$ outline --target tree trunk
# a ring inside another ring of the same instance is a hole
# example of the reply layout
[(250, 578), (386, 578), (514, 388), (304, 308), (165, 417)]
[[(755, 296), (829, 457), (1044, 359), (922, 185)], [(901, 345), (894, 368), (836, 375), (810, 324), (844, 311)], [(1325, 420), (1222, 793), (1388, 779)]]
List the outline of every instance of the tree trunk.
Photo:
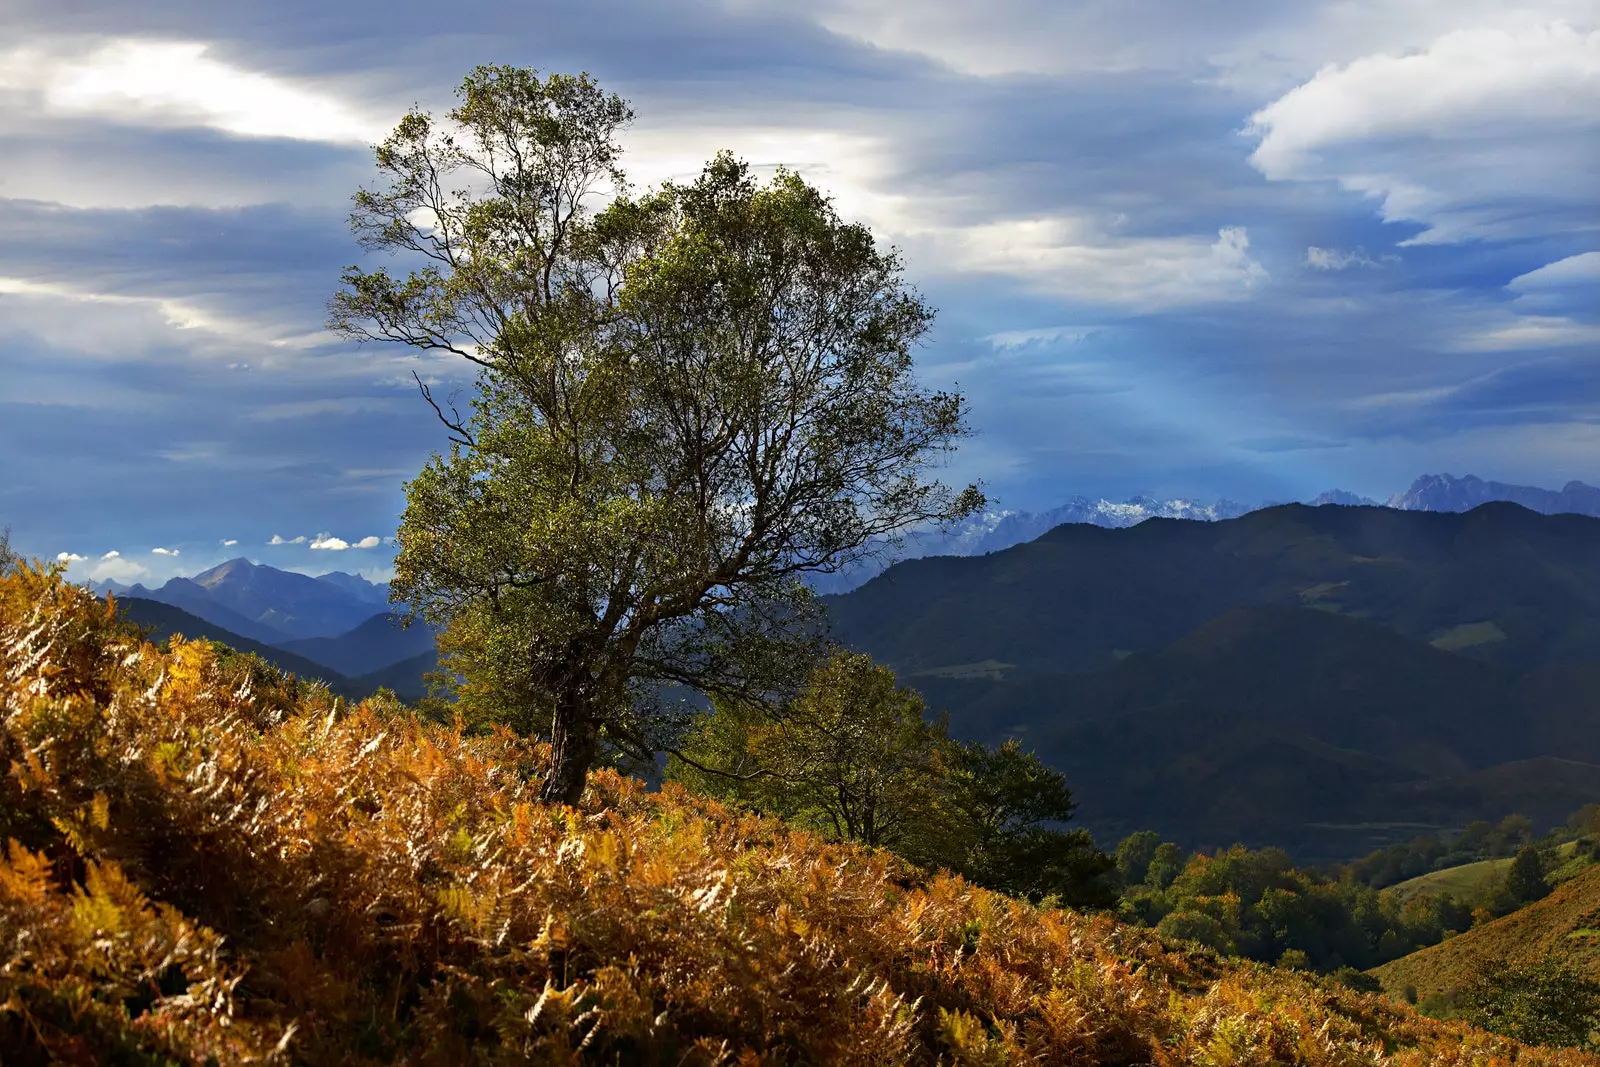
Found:
[(564, 698), (557, 701), (551, 729), (551, 764), (541, 788), (541, 799), (547, 802), (578, 805), (585, 788), (587, 775), (599, 754), (599, 723), (582, 701)]

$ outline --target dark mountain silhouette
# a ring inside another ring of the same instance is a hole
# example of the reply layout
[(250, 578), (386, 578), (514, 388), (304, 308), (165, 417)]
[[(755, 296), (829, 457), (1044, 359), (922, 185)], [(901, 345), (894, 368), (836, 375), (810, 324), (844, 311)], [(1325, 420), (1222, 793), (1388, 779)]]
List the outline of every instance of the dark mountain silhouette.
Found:
[(427, 695), (428, 685), (423, 676), (437, 668), (437, 651), (430, 650), (364, 675), (354, 680), (354, 686), (362, 692), (369, 693), (381, 688), (389, 689), (405, 702), (414, 703)]
[(373, 616), (353, 629), (336, 637), (317, 637), (282, 642), (278, 646), (352, 677), (368, 674), (434, 650), (434, 629), (420, 621), (406, 628), (400, 627), (402, 616), (397, 613), (385, 612)]
[(299, 677), (328, 681), (336, 692), (349, 696), (357, 695), (350, 680), (338, 672), (310, 659), (229, 631), (170, 604), (133, 596), (119, 596), (116, 600), (120, 616), (141, 626), (151, 641), (164, 642), (177, 633), (189, 639), (206, 639), (221, 642), (239, 651), (252, 653)]
[[(1451, 826), (1516, 810), (1551, 819), (1599, 796), (1600, 779), (1585, 769), (1600, 743), (1587, 739), (1600, 716), (1591, 706), (1600, 655), (1600, 520), (1494, 503), (1460, 515), (1369, 507), (1288, 505), (1217, 523), (1151, 520), (1125, 531), (1063, 526), (1030, 543), (984, 557), (902, 562), (854, 593), (826, 600), (836, 636), (888, 663), (950, 715), (954, 733), (990, 739), (1019, 735), (1073, 781), (1082, 821), (1105, 840), (1147, 826), (1190, 845), (1280, 844), (1307, 861), (1353, 855), (1426, 826)], [(1541, 759), (1564, 759), (1559, 773), (1538, 774)]]

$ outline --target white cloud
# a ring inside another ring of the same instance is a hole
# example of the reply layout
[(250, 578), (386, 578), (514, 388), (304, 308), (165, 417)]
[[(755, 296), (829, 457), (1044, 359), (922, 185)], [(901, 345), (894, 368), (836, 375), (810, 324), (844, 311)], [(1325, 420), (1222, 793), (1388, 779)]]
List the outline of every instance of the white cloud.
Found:
[(220, 542), (225, 547), (232, 547), (238, 544), (238, 539), (225, 539)]
[(1155, 309), (1237, 299), (1248, 296), (1268, 274), (1248, 253), (1250, 236), (1244, 227), (1223, 227), (1213, 242), (1199, 236), (1125, 238), (1098, 232), (1080, 220), (1056, 217), (991, 223), (946, 233), (932, 242), (939, 254), (924, 257), (963, 270), (1014, 276), (1036, 291), (1073, 300), (1136, 309)]
[(289, 539), (285, 539), (275, 533), (267, 544), (273, 545), (294, 545), (306, 543), (307, 539), (304, 535)]
[(176, 556), (180, 554), (179, 549), (172, 549), (161, 547), (156, 547), (151, 550), (153, 554), (163, 556)]
[(74, 563), (84, 561), (87, 557), (73, 553), (64, 551), (58, 553), (56, 558), (58, 562)]
[(93, 580), (114, 580), (127, 584), (144, 577), (149, 573), (146, 567), (132, 560), (118, 556), (114, 558), (102, 557), (88, 572), (88, 577)]
[(76, 54), (19, 48), (0, 57), (0, 89), (37, 92), (46, 111), (67, 115), (92, 115), (131, 125), (165, 127), (204, 126), (243, 136), (364, 144), (382, 138), (386, 128), (361, 116), (345, 104), (315, 88), (239, 68), (212, 56), (204, 42), (120, 39), (84, 52), (82, 41)]
[(1518, 276), (1507, 283), (1507, 288), (1519, 293), (1539, 290), (1600, 283), (1600, 250), (1571, 256)]
[(359, 549), (369, 549), (377, 547), (381, 542), (380, 538), (374, 535), (369, 535), (356, 542), (352, 547)]
[(1033, 329), (1002, 331), (981, 338), (999, 351), (1017, 350), (1046, 345), (1081, 342), (1100, 332), (1098, 327), (1077, 327), (1064, 326)]
[(1336, 180), (1345, 188), (1377, 198), (1385, 220), (1421, 223), (1427, 230), (1405, 243), (1441, 243), (1484, 237), (1505, 238), (1564, 230), (1571, 214), (1592, 212), (1600, 203), (1588, 164), (1600, 115), (1600, 30), (1582, 31), (1563, 21), (1536, 25), (1461, 29), (1438, 38), (1425, 50), (1412, 54), (1373, 54), (1343, 65), (1330, 65), (1251, 116), (1246, 132), (1260, 139), (1250, 161), (1270, 180)]
[(1565, 347), (1588, 344), (1600, 344), (1600, 325), (1582, 323), (1560, 316), (1520, 315), (1501, 325), (1484, 328), (1467, 334), (1457, 340), (1455, 348), (1466, 351), (1494, 351)]
[(324, 533), (319, 535), (316, 539), (312, 540), (309, 547), (314, 550), (343, 551), (351, 547), (348, 541)]
[(1363, 250), (1359, 249), (1347, 252), (1310, 245), (1306, 250), (1304, 263), (1313, 269), (1329, 271), (1342, 271), (1353, 266), (1378, 267), (1379, 263), (1371, 259)]
[(221, 321), (192, 305), (179, 300), (156, 297), (91, 292), (59, 284), (12, 277), (0, 277), (0, 295), (11, 295), (137, 308), (145, 308), (155, 311), (171, 327), (181, 330), (198, 330), (221, 335), (235, 334), (240, 324)]
[(116, 550), (111, 550), (102, 555), (101, 560), (110, 560), (119, 558), (121, 554)]

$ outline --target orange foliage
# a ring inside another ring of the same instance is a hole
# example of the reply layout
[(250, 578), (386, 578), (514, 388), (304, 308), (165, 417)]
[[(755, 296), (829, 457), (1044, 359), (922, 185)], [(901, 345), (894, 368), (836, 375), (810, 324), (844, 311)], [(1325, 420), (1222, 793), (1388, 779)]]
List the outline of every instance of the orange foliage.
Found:
[(219, 658), (208, 643), (144, 644), (90, 595), (49, 572), (25, 567), (0, 588), (0, 833), (13, 840), (0, 866), (0, 1055), (4, 1063), (611, 1064), (1039, 1064), (1574, 1065), (1600, 1062), (1434, 1022), (1383, 999), (1320, 986), (1303, 975), (1168, 952), (1149, 933), (1069, 912), (1038, 909), (944, 876), (923, 877), (889, 856), (829, 843), (670, 789), (656, 795), (611, 771), (593, 774), (581, 808), (548, 807), (535, 799), (545, 751), (506, 732), (475, 736), (421, 722), (377, 699), (352, 707), (242, 658)]

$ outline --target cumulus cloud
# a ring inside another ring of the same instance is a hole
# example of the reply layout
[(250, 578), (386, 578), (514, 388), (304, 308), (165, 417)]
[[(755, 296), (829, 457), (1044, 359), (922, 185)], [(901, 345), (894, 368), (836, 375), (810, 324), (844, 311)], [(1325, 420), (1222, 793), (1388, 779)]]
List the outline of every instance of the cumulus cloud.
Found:
[(225, 539), (220, 542), (224, 547), (232, 547), (238, 544), (238, 539)]
[(57, 553), (56, 560), (60, 562), (72, 563), (84, 561), (87, 557), (74, 553), (65, 551)]
[(272, 545), (296, 545), (306, 543), (307, 538), (303, 535), (288, 539), (286, 539), (275, 533), (267, 544)]
[(176, 556), (180, 554), (179, 550), (174, 548), (156, 547), (151, 550), (153, 555), (166, 556)]
[(111, 550), (99, 557), (103, 560), (110, 560), (119, 558), (121, 554), (118, 550)]
[(1443, 35), (1421, 52), (1405, 55), (1383, 53), (1328, 67), (1250, 116), (1246, 132), (1260, 139), (1250, 161), (1270, 180), (1329, 180), (1379, 200), (1386, 221), (1420, 223), (1425, 229), (1404, 244), (1444, 243), (1484, 237), (1504, 238), (1562, 232), (1576, 215), (1591, 217), (1600, 200), (1587, 159), (1600, 121), (1600, 30), (1584, 31), (1562, 21), (1540, 25), (1464, 29)]
[(353, 543), (327, 533), (322, 533), (310, 543), (309, 547), (314, 550), (333, 551), (343, 551), (351, 549), (373, 549), (382, 543), (382, 539), (375, 535), (369, 535), (358, 540)]
[(132, 560), (112, 554), (108, 554), (90, 568), (87, 575), (90, 579), (98, 581), (113, 580), (124, 583), (130, 583), (144, 577), (149, 573), (146, 567)]

